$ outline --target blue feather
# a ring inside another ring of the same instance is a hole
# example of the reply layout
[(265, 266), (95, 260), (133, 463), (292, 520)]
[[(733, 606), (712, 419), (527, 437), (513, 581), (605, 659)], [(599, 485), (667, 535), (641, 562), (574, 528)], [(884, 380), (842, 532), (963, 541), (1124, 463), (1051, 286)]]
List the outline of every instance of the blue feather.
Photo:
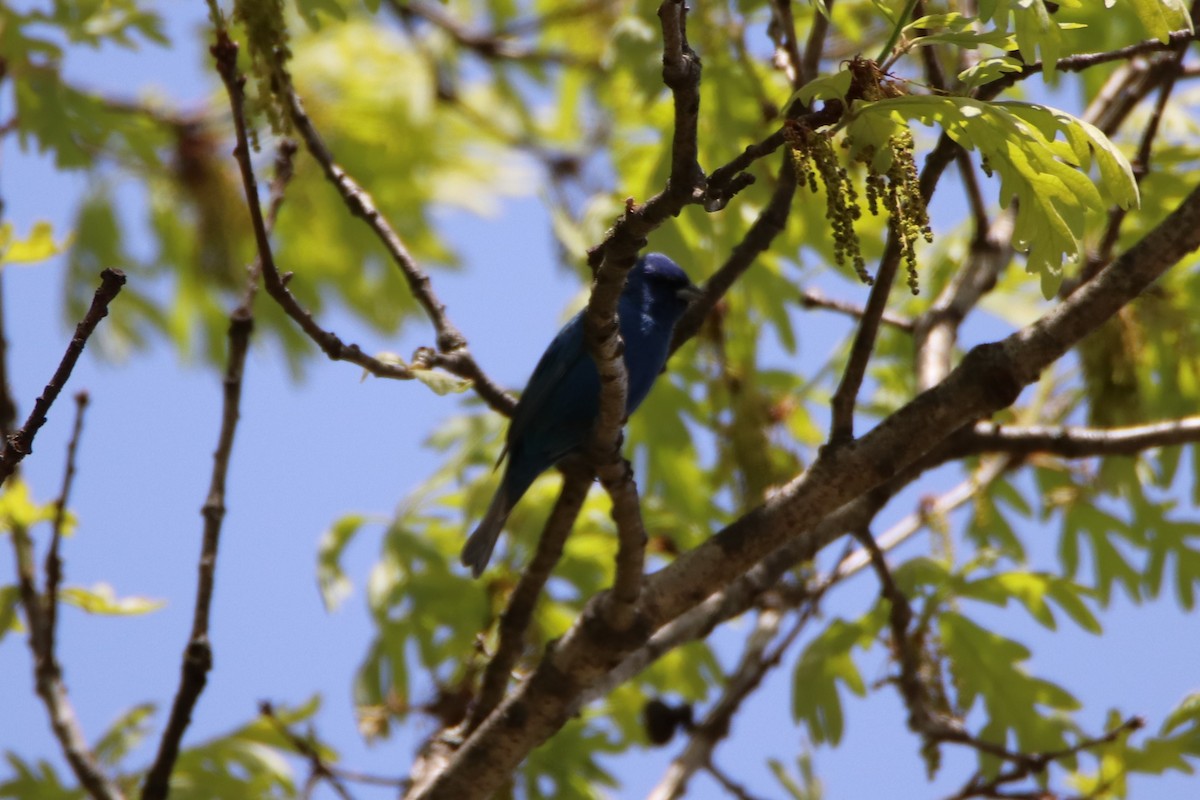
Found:
[[(514, 411), (506, 439), (507, 461), (501, 483), (483, 519), (465, 543), (461, 558), (477, 578), (484, 570), (511, 509), (538, 476), (570, 453), (586, 446), (599, 412), (600, 383), (595, 364), (584, 343), (584, 310), (565, 324), (542, 355)], [(618, 306), (618, 324), (624, 344), (624, 358), (628, 379), (626, 414), (632, 414), (645, 398), (666, 362), (674, 327), (698, 291), (681, 268), (665, 255), (652, 253), (641, 258), (629, 273)]]

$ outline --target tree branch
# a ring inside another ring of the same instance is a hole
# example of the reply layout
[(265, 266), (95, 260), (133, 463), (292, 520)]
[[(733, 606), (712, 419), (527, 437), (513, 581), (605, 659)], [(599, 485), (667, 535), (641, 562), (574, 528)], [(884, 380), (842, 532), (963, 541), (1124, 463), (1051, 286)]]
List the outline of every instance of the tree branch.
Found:
[(968, 446), (975, 452), (1005, 453), (1020, 456), (1043, 453), (1072, 458), (1118, 455), (1135, 455), (1151, 448), (1182, 445), (1200, 441), (1200, 416), (1191, 416), (1174, 420), (1117, 428), (1099, 428), (1083, 426), (1015, 426), (984, 422), (977, 423), (967, 440)]
[(1196, 189), (1156, 228), (1091, 281), (1035, 323), (1001, 341), (975, 347), (939, 385), (925, 391), (848, 446), (824, 450), (809, 469), (756, 508), (649, 578), (639, 605), (639, 625), (618, 636), (601, 623), (598, 611), (602, 596), (589, 603), (574, 626), (552, 648), (529, 678), (466, 740), (441, 773), (416, 796), (427, 798), (466, 798), (484, 796), (495, 789), (528, 752), (564, 724), (580, 696), (650, 638), (654, 631), (686, 612), (792, 538), (803, 538), (825, 516), (915, 463), (966, 424), (1012, 404), (1024, 386), (1184, 256), (1200, 245), (1200, 189)]
[(124, 795), (121, 789), (102, 769), (83, 732), (69, 697), (61, 667), (53, 650), (44, 649), (53, 640), (43, 602), (37, 591), (33, 555), (33, 546), (27, 531), (22, 525), (14, 524), (10, 530), (15, 555), (18, 589), (28, 626), (28, 643), (33, 656), (35, 688), (47, 711), (51, 728), (69, 765), (84, 789), (96, 800), (122, 800)]
[(525, 646), (525, 636), (541, 593), (554, 567), (561, 560), (563, 546), (589, 490), (592, 476), (591, 470), (577, 460), (563, 465), (564, 481), (558, 498), (545, 525), (534, 556), (522, 574), (500, 618), (497, 649), (487, 666), (473, 707), (465, 729), (466, 734), (472, 731), (500, 704), (512, 672)]
[(292, 122), (304, 141), (308, 151), (340, 194), (351, 214), (362, 219), (379, 240), (403, 275), (414, 297), (424, 310), (433, 325), (436, 335), (437, 352), (426, 359), (430, 366), (437, 366), (472, 381), (477, 393), (493, 409), (510, 416), (516, 402), (493, 382), (481, 369), (469, 351), (466, 339), (447, 315), (445, 305), (438, 299), (428, 274), (420, 268), (396, 231), (378, 209), (370, 193), (350, 177), (338, 163), (308, 116), (299, 95), (290, 84), (281, 88)]
[(12, 475), (20, 461), (32, 452), (32, 443), (37, 433), (45, 423), (50, 409), (65, 385), (88, 340), (101, 320), (107, 315), (109, 305), (125, 284), (126, 278), (122, 271), (110, 268), (102, 271), (100, 287), (96, 290), (89, 310), (78, 324), (73, 337), (57, 369), (36, 401), (30, 414), (23, 426), (7, 438), (0, 454), (0, 485)]
[(209, 617), (214, 587), (218, 549), (225, 512), (226, 482), (235, 434), (239, 418), (243, 373), (253, 322), (249, 308), (243, 305), (233, 312), (228, 333), (229, 351), (224, 382), (222, 419), (207, 498), (201, 510), (204, 521), (202, 546), (198, 567), (198, 579), (192, 628), (183, 657), (180, 682), (155, 760), (148, 773), (142, 792), (142, 800), (162, 800), (168, 796), (170, 776), (178, 756), (181, 739), (191, 720), (191, 714), (207, 683), (207, 674), (212, 666), (212, 650), (209, 635)]
[(478, 31), (470, 29), (439, 6), (413, 0), (405, 2), (401, 0), (388, 0), (388, 5), (396, 15), (403, 18), (415, 16), (426, 21), (445, 33), (459, 45), (468, 49), (487, 60), (494, 60), (552, 64), (598, 70), (601, 66), (593, 60), (581, 58), (566, 50), (548, 50), (514, 41), (510, 31)]
[(770, 248), (772, 243), (784, 230), (792, 208), (797, 184), (790, 157), (784, 157), (781, 167), (778, 182), (770, 200), (760, 213), (746, 234), (732, 250), (725, 262), (704, 284), (702, 295), (691, 304), (676, 327), (671, 346), (672, 353), (698, 333), (706, 318), (733, 285), (752, 265), (757, 257)]
[(62, 561), (59, 554), (67, 507), (76, 470), (76, 458), (85, 412), (89, 399), (87, 391), (80, 391), (75, 395), (76, 409), (75, 419), (68, 445), (62, 487), (58, 498), (55, 502), (55, 513), (52, 526), (52, 539), (44, 562), (45, 582), (44, 599), (45, 617), (42, 635), (41, 653), (52, 654), (56, 651), (55, 639), (57, 626), (58, 592), (62, 577)]
[[(212, 651), (209, 636), (209, 617), (215, 580), (217, 554), (225, 511), (226, 480), (239, 417), (243, 373), (253, 322), (251, 308), (252, 294), (247, 294), (246, 301), (231, 314), (228, 336), (228, 353), (223, 396), (222, 419), (207, 498), (201, 510), (204, 523), (192, 628), (183, 656), (180, 681), (155, 759), (147, 774), (141, 800), (165, 800), (169, 791), (169, 780), (177, 759), (182, 738), (191, 720), (191, 714), (206, 685), (208, 673), (212, 666)], [(238, 143), (235, 152), (242, 174), (245, 191), (258, 246), (258, 255), (268, 286), (279, 277), (271, 253), (266, 226), (249, 160), (249, 148), (242, 103), (242, 82), (236, 72), (237, 48), (222, 25), (217, 25), (216, 41), (211, 50), (231, 100)]]

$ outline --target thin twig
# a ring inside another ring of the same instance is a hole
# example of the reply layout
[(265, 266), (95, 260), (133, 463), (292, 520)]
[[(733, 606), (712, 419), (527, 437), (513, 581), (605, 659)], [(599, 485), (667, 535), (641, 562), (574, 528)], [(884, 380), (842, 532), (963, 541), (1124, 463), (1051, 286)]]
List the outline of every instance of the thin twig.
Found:
[[(819, 76), (820, 63), (825, 47), (825, 42), (829, 27), (829, 20), (826, 15), (818, 12), (814, 14), (801, 64), (801, 86)], [(825, 7), (827, 12), (832, 13), (833, 5), (835, 0), (827, 0)]]
[(915, 320), (914, 331), (916, 372), (918, 389), (924, 390), (936, 385), (949, 373), (961, 323), (984, 296), (993, 289), (1002, 270), (1012, 261), (1015, 212), (1010, 207), (997, 216), (988, 228), (977, 232), (972, 241), (967, 261), (954, 275), (928, 309)]
[(866, 373), (866, 369), (876, 341), (879, 327), (900, 262), (900, 248), (894, 233), (889, 233), (887, 245), (876, 274), (863, 315), (860, 319), (842, 377), (831, 401), (832, 419), (829, 440), (830, 445), (837, 446), (851, 441), (854, 436), (854, 414), (858, 393)]
[[(1070, 759), (1083, 752), (1115, 741), (1124, 734), (1135, 732), (1145, 726), (1145, 721), (1140, 717), (1135, 716), (1127, 719), (1111, 730), (1100, 736), (1083, 740), (1072, 746), (1058, 750), (1032, 754), (1016, 754), (1014, 767), (999, 772), (989, 779), (977, 772), (960, 790), (946, 800), (966, 800), (973, 797), (1018, 797), (1022, 795), (1000, 794), (1001, 787), (1030, 777), (1043, 772), (1051, 762)], [(1025, 796), (1036, 799), (1047, 797), (1047, 793), (1041, 789), (1037, 789)]]
[(774, 0), (770, 3), (774, 24), (777, 30), (776, 55), (774, 60), (777, 66), (781, 66), (793, 89), (797, 89), (807, 81), (796, 35), (796, 26), (791, 7), (791, 0)]
[[(363, 220), (383, 245), (404, 277), (412, 293), (432, 323), (436, 334), (437, 356), (433, 364), (472, 381), (476, 392), (495, 410), (510, 416), (516, 402), (487, 377), (471, 355), (466, 339), (450, 319), (435, 292), (429, 276), (420, 267), (390, 223), (378, 209), (371, 195), (340, 166), (308, 116), (296, 90), (289, 85), (283, 89), (292, 122), (304, 141), (308, 151), (321, 167), (327, 178), (336, 188), (351, 213)], [(315, 322), (306, 323), (288, 311), (331, 357), (336, 357), (323, 342), (333, 335), (316, 329)], [(268, 291), (279, 300), (277, 293), (285, 293), (287, 288), (281, 285), (273, 291), (271, 274), (274, 270), (273, 262), (266, 269)], [(388, 377), (413, 377), (407, 369), (401, 374)], [(333, 350), (338, 353), (343, 346), (338, 341)], [(347, 348), (360, 357), (357, 346)], [(345, 358), (361, 365), (367, 366), (354, 358)], [(280, 301), (287, 311), (290, 304)]]
[(731, 251), (725, 262), (704, 284), (702, 295), (691, 304), (676, 327), (671, 347), (672, 352), (697, 334), (707, 317), (736, 281), (751, 267), (758, 256), (767, 251), (777, 237), (785, 228), (792, 208), (797, 184), (790, 157), (784, 157), (775, 191), (744, 237)]
[(45, 634), (47, 623), (42, 598), (37, 593), (32, 541), (23, 525), (12, 525), (10, 532), (16, 559), (18, 589), (28, 626), (28, 642), (34, 661), (35, 688), (47, 711), (51, 728), (70, 767), (83, 788), (96, 800), (121, 800), (124, 796), (120, 788), (102, 769), (84, 734), (70, 699), (61, 668), (55, 653), (44, 649), (50, 638)]
[(43, 641), (42, 648), (43, 653), (54, 653), (56, 649), (55, 639), (57, 622), (58, 592), (62, 577), (62, 563), (59, 552), (70, 494), (76, 470), (76, 457), (81, 435), (85, 412), (90, 398), (85, 390), (75, 394), (76, 410), (74, 423), (68, 445), (61, 491), (55, 503), (51, 542), (44, 562), (45, 586), (43, 603), (46, 613), (44, 628), (42, 632)]
[(640, 209), (631, 206), (603, 244), (590, 255), (596, 274), (584, 321), (586, 345), (600, 375), (600, 406), (589, 449), (598, 476), (613, 501), (613, 519), (617, 526), (619, 545), (613, 591), (605, 596), (604, 614), (609, 624), (620, 631), (633, 624), (632, 610), (641, 593), (645, 535), (632, 471), (620, 454), (620, 433), (625, 415), (628, 382), (616, 314), (617, 304), (629, 270), (644, 242), (632, 215), (640, 213), (646, 232), (661, 223), (650, 210), (658, 206), (679, 208), (700, 198), (705, 177), (697, 162), (697, 134), (701, 62), (686, 41), (686, 7), (682, 0), (663, 0), (659, 9), (663, 40), (663, 80), (673, 93), (674, 117), (670, 173), (665, 190)]
[[(1139, 186), (1150, 170), (1152, 150), (1168, 100), (1177, 83), (1181, 67), (1190, 42), (1182, 41), (1175, 44), (1172, 56), (1161, 66), (1162, 76), (1158, 96), (1141, 138), (1132, 166), (1135, 183)], [(1101, 268), (1110, 261), (1120, 235), (1122, 225), (1128, 213), (1128, 209), (1119, 205), (1111, 209), (1105, 230), (1095, 256), (1088, 259), (1081, 275), (1081, 280), (1086, 282)]]
[(309, 785), (313, 787), (322, 780), (326, 781), (335, 793), (343, 800), (352, 800), (352, 796), (335, 771), (325, 762), (317, 748), (308, 740), (295, 734), (275, 713), (271, 703), (264, 701), (259, 704), (259, 713), (269, 721), (279, 734), (285, 738), (297, 752), (308, 761), (310, 769)]
[(64, 354), (56, 371), (36, 401), (30, 414), (23, 426), (7, 438), (0, 456), (0, 485), (12, 475), (20, 461), (32, 452), (32, 443), (38, 431), (45, 423), (51, 407), (64, 387), (88, 340), (98, 324), (108, 314), (108, 306), (124, 286), (126, 279), (123, 271), (109, 268), (102, 271), (100, 287), (96, 290), (89, 310), (78, 324), (73, 337)]
[[(4, 270), (0, 270), (0, 438), (7, 439), (15, 427), (17, 414), (17, 410), (8, 375), (8, 361), (7, 357), (8, 347), (6, 332), (6, 320), (4, 308)], [(0, 210), (4, 202), (0, 199)]]
[(167, 796), (170, 776), (179, 753), (180, 742), (191, 720), (191, 714), (206, 685), (208, 673), (212, 666), (212, 650), (209, 635), (210, 617), (219, 542), (226, 509), (225, 502), (227, 477), (234, 439), (239, 419), (243, 372), (254, 320), (249, 309), (243, 306), (232, 312), (228, 336), (228, 361), (223, 383), (222, 419), (207, 498), (201, 509), (204, 523), (192, 628), (183, 656), (180, 680), (167, 724), (163, 732), (155, 760), (147, 775), (142, 794), (142, 800), (162, 800)]
[(457, 44), (472, 51), (484, 59), (547, 64), (558, 64), (563, 66), (599, 70), (601, 65), (594, 60), (580, 57), (566, 50), (546, 49), (513, 41), (511, 32), (501, 31), (478, 31), (470, 29), (439, 6), (413, 0), (387, 0), (388, 6), (397, 16), (404, 17), (416, 16), (430, 23), (450, 36)]
[[(805, 289), (801, 291), (800, 304), (804, 309), (823, 309), (838, 312), (856, 319), (861, 319), (864, 313), (864, 307), (842, 300), (828, 297), (818, 289)], [(914, 322), (910, 319), (891, 312), (885, 311), (881, 318), (881, 323), (908, 333), (914, 332)]]

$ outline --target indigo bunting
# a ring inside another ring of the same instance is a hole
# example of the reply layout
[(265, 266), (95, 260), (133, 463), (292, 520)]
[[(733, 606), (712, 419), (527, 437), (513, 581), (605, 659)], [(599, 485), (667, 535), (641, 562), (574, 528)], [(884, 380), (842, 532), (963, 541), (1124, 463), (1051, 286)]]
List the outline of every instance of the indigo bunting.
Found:
[[(484, 517), (468, 539), (461, 554), (461, 562), (478, 578), (488, 563), (498, 537), (512, 509), (537, 476), (572, 452), (586, 445), (599, 414), (599, 374), (584, 340), (584, 309), (563, 326), (540, 359), (514, 411), (500, 459), (508, 458), (503, 477)], [(626, 417), (643, 401), (667, 360), (674, 327), (699, 291), (679, 266), (664, 254), (652, 253), (641, 257), (630, 271), (618, 304), (619, 329), (624, 345), (624, 361), (628, 379)]]

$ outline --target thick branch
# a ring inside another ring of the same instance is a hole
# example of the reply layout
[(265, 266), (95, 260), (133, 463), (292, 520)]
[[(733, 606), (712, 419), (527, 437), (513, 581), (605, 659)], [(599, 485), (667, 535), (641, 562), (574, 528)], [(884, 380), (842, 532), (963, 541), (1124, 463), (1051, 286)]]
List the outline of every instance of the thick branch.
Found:
[(687, 611), (769, 554), (837, 509), (915, 462), (964, 425), (1012, 404), (1024, 386), (1036, 380), (1040, 373), (1200, 243), (1200, 192), (1197, 188), (1162, 223), (1094, 279), (1037, 322), (999, 342), (976, 347), (940, 385), (923, 392), (868, 433), (844, 447), (826, 449), (806, 471), (764, 503), (647, 580), (637, 626), (619, 636), (606, 627), (597, 612), (603, 598), (592, 600), (574, 627), (562, 637), (531, 676), (458, 750), (443, 773), (417, 796), (465, 798), (484, 796), (495, 790), (528, 752), (564, 724), (579, 697), (630, 653), (645, 643), (655, 630)]
[(0, 485), (12, 475), (20, 461), (32, 452), (32, 442), (40, 428), (46, 423), (49, 410), (64, 387), (88, 340), (98, 324), (108, 314), (108, 306), (124, 286), (126, 279), (124, 273), (116, 269), (104, 269), (101, 274), (101, 284), (95, 293), (89, 310), (78, 324), (73, 337), (64, 354), (57, 369), (36, 401), (30, 414), (23, 426), (6, 439), (0, 458)]

